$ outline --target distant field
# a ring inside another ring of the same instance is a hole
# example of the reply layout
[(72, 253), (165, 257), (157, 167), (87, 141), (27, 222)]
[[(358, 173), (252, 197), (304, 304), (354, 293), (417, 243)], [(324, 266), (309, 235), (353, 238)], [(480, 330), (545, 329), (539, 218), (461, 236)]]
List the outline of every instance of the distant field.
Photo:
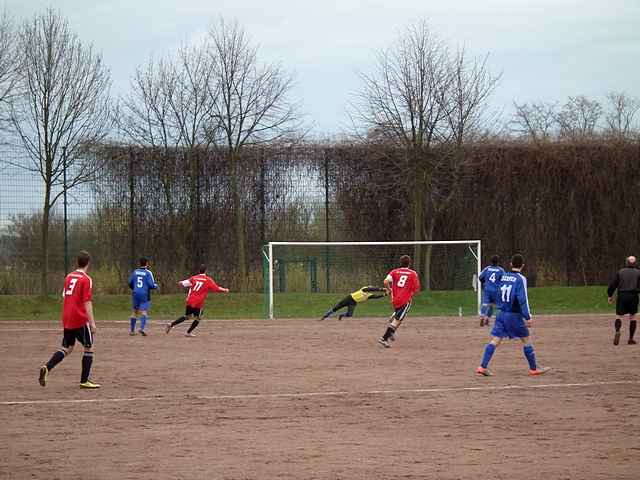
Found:
[[(529, 293), (533, 314), (602, 313), (613, 312), (613, 307), (607, 304), (605, 286), (589, 287), (552, 287), (530, 288)], [(475, 296), (469, 292), (457, 291), (424, 292), (415, 298), (410, 314), (418, 316), (457, 315), (460, 306), (464, 315), (475, 315)], [(251, 318), (256, 319), (265, 318), (265, 303), (263, 294), (231, 294), (227, 295), (210, 295), (207, 301), (205, 317), (220, 319)], [(59, 318), (61, 298), (57, 296), (42, 297), (34, 296), (0, 296), (0, 319), (49, 320)], [(294, 293), (277, 295), (275, 302), (276, 316), (280, 318), (317, 318), (345, 294), (314, 294)], [(131, 298), (127, 295), (106, 295), (94, 297), (94, 308), (97, 320), (112, 320), (128, 318)], [(184, 309), (185, 295), (155, 295), (150, 316), (157, 319), (168, 319), (178, 317)], [(373, 300), (359, 306), (356, 312), (357, 316), (387, 316), (390, 310), (387, 299)]]

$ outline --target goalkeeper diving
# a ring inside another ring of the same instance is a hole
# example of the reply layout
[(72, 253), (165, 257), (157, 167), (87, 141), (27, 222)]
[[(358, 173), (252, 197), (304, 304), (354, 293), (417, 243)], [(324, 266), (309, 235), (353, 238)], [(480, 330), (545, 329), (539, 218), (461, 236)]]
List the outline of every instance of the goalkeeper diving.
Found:
[(357, 305), (371, 299), (376, 299), (381, 298), (389, 294), (389, 290), (386, 288), (371, 286), (365, 286), (348, 295), (341, 300), (328, 310), (320, 320), (324, 320), (331, 316), (334, 313), (343, 308), (347, 308), (346, 312), (338, 316), (338, 320), (342, 320), (343, 317), (352, 317)]

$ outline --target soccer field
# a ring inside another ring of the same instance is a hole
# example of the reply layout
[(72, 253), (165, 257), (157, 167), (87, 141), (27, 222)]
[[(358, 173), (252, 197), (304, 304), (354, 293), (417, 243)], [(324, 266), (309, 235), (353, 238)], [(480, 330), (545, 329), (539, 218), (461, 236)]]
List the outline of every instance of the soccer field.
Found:
[(520, 346), (512, 341), (500, 347), (491, 364), (496, 376), (488, 378), (473, 376), (489, 332), (474, 319), (410, 317), (400, 329), (393, 349), (381, 349), (375, 344), (385, 325), (383, 318), (365, 318), (339, 322), (304, 320), (203, 322), (196, 338), (185, 338), (181, 327), (166, 335), (159, 323), (151, 323), (148, 337), (128, 337), (126, 322), (99, 322), (93, 376), (104, 387), (96, 391), (78, 390), (81, 353), (77, 350), (51, 373), (46, 389), (37, 384), (38, 369), (58, 345), (61, 334), (58, 322), (0, 322), (0, 423), (0, 478), (176, 479), (378, 479), (403, 478), (466, 479), (561, 479), (636, 479), (640, 470), (640, 415), (636, 409), (640, 399), (639, 346), (612, 346), (609, 316), (537, 316), (534, 338), (540, 363), (554, 368), (549, 375), (530, 379)]

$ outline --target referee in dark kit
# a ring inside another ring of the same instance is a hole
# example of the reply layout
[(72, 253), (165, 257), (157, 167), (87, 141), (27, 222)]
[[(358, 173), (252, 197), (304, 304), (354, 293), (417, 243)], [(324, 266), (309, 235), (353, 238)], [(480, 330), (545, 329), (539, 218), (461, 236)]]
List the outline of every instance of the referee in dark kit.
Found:
[(638, 310), (640, 286), (640, 273), (635, 256), (630, 256), (626, 258), (625, 267), (619, 270), (608, 286), (608, 301), (612, 305), (614, 292), (617, 290), (616, 314), (614, 339), (613, 344), (618, 346), (620, 339), (622, 322), (621, 318), (625, 315), (629, 315), (629, 337), (628, 344), (633, 346), (637, 342), (633, 339), (636, 329), (636, 315)]

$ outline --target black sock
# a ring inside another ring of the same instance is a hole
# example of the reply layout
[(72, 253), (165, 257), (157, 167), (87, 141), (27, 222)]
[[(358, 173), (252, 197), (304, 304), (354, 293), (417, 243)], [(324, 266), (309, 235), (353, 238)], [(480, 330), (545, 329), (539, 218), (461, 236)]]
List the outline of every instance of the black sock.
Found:
[(91, 367), (93, 358), (93, 352), (84, 352), (82, 360), (82, 364), (81, 383), (88, 381)]
[(171, 325), (171, 327), (173, 327), (185, 321), (186, 319), (186, 317), (184, 316), (182, 316), (172, 322)]
[(620, 331), (622, 324), (621, 318), (620, 320), (619, 318), (615, 320), (615, 331), (618, 332)]
[(50, 359), (46, 364), (47, 369), (50, 371), (59, 363), (65, 358), (65, 354), (63, 351), (59, 350), (54, 353)]
[(187, 333), (191, 333), (198, 325), (199, 324), (199, 320), (197, 319), (195, 319), (192, 323), (187, 332)]
[(390, 325), (389, 325), (385, 333), (382, 338), (386, 341), (387, 340), (395, 333), (396, 329), (394, 326)]
[(636, 320), (632, 320), (630, 321), (629, 332), (629, 339), (632, 341), (636, 330), (636, 326), (637, 326)]

